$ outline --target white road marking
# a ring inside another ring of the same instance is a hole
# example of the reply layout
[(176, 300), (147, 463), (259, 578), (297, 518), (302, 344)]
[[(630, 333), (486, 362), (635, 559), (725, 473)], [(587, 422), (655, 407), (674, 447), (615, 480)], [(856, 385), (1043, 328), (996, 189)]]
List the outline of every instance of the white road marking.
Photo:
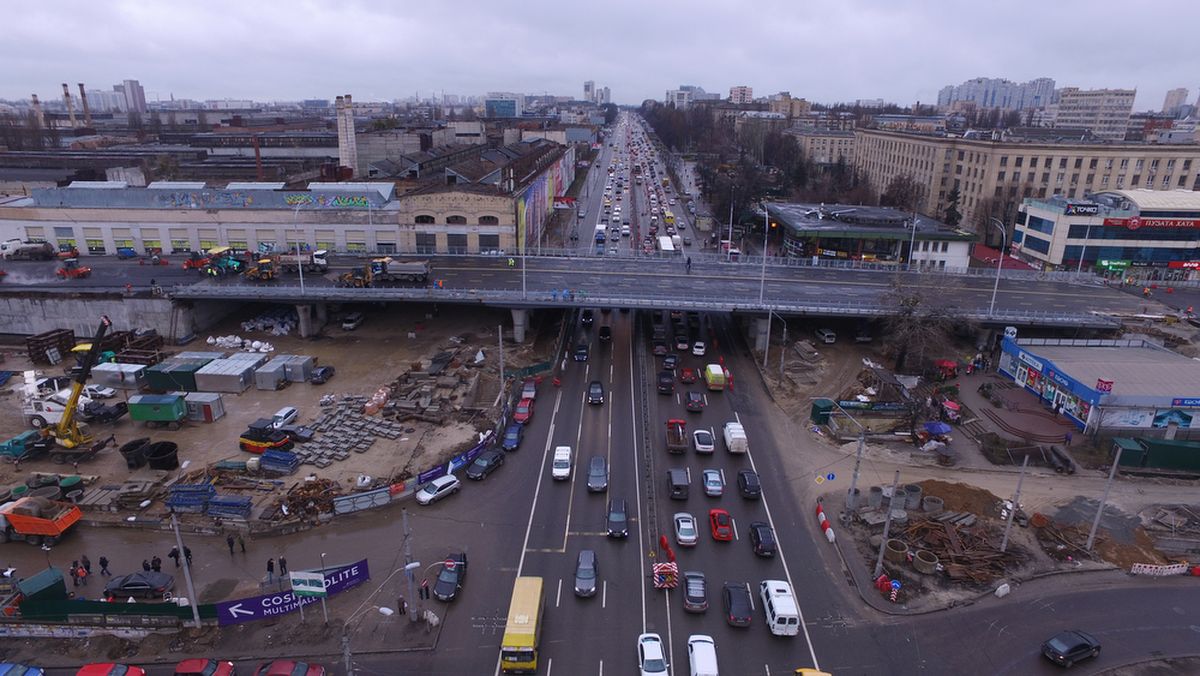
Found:
[(602, 608), (606, 607), (607, 583), (606, 581), (602, 581)]
[(730, 519), (731, 523), (731, 527), (733, 531), (733, 535), (735, 540), (740, 540), (736, 526), (736, 521), (731, 515)]
[[(645, 545), (640, 526), (640, 472), (635, 468), (635, 496), (634, 503), (639, 523), (639, 535), (638, 539), (639, 553), (639, 571), (641, 583), (639, 584), (642, 620), (641, 633), (645, 633), (647, 625), (646, 592), (646, 573), (645, 566), (646, 560)], [(633, 391), (634, 375), (634, 361), (631, 357), (629, 364), (629, 374), (631, 420), (637, 421), (637, 413)], [(636, 430), (637, 424), (630, 424), (630, 432), (632, 441), (633, 455), (636, 463), (640, 457)], [(631, 343), (629, 354), (633, 355)]]
[(562, 585), (562, 578), (559, 578), (557, 588), (556, 598), (555, 605), (556, 608), (560, 606), (561, 599)]
[(599, 676), (603, 676), (603, 660), (600, 660), (599, 665)]
[(751, 606), (752, 611), (755, 611), (754, 596), (752, 590), (748, 581), (745, 585), (747, 591)]
[[(525, 555), (527, 550), (534, 516), (544, 474), (539, 467), (537, 482), (529, 515), (521, 553), (516, 573), (517, 578), (521, 576)], [(552, 441), (555, 424), (552, 418), (550, 433), (547, 437), (540, 467), (545, 467)], [(562, 395), (560, 391), (556, 397), (556, 402), (553, 415), (557, 415), (558, 405)]]
[(549, 676), (552, 672), (552, 658), (547, 658), (547, 673), (546, 671), (547, 676)]
[(675, 661), (673, 658), (674, 654), (673, 649), (673, 633), (671, 627), (670, 599), (671, 589), (665, 589), (664, 601), (666, 609), (667, 625), (667, 634), (668, 650), (667, 654), (670, 658), (668, 666), (671, 674), (674, 675), (674, 667)]
[[(572, 450), (572, 454), (570, 484), (570, 495), (574, 495), (574, 487), (578, 473), (577, 460), (580, 456), (580, 445), (582, 434), (583, 416), (581, 415), (578, 422), (576, 442)], [(570, 531), (571, 519), (573, 511), (573, 499), (569, 499), (566, 523), (563, 540), (563, 548), (565, 552)], [(581, 410), (586, 409), (586, 394), (581, 394)]]

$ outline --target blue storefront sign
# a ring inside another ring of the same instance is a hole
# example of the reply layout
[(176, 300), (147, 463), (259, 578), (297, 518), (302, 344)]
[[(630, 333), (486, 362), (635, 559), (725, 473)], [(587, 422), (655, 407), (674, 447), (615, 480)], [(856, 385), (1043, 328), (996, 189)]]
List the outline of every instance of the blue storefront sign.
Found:
[(1177, 407), (1195, 407), (1200, 408), (1200, 397), (1190, 397), (1186, 398), (1174, 398), (1172, 401), (1172, 406)]
[[(259, 620), (282, 615), (296, 611), (303, 605), (318, 602), (321, 598), (309, 596), (297, 596), (290, 590), (275, 593), (233, 600), (217, 604), (218, 622), (223, 626)], [(326, 592), (331, 595), (352, 589), (370, 578), (367, 558), (356, 563), (327, 570), (324, 575)]]

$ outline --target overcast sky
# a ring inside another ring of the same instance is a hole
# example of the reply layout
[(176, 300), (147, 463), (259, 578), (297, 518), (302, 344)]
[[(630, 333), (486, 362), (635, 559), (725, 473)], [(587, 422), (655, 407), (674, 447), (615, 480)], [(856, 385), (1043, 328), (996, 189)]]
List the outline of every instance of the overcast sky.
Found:
[(903, 104), (935, 102), (938, 88), (981, 75), (1022, 81), (1048, 75), (1060, 86), (1138, 88), (1136, 110), (1160, 108), (1167, 89), (1187, 86), (1192, 103), (1200, 86), (1200, 59), (1196, 54), (1200, 1), (1160, 0), (1143, 9), (1125, 0), (950, 1), (800, 0), (605, 0), (595, 1), (395, 0), (306, 2), (293, 0), (116, 1), (64, 0), (52, 3), (26, 2), (9, 9), (0, 37), (0, 98), (21, 99), (33, 94), (58, 100), (62, 81), (105, 90), (125, 78), (140, 80), (148, 98), (291, 100), (353, 94), (356, 100), (388, 100), (433, 92), (468, 94), (504, 91), (582, 96), (583, 80), (610, 87), (614, 102), (633, 105), (687, 83), (727, 96), (730, 85), (751, 85), (756, 96), (784, 91), (822, 103), (877, 97)]

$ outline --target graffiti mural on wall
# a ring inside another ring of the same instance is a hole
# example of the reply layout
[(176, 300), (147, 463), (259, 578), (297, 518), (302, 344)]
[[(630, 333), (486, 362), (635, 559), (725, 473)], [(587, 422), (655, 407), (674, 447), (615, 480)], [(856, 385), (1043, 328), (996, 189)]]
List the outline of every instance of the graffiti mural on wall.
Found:
[(173, 192), (156, 195), (156, 200), (160, 206), (173, 208), (251, 207), (254, 203), (254, 196), (249, 194), (233, 191), (203, 191), (201, 192)]
[(296, 206), (300, 205), (313, 207), (334, 208), (368, 208), (370, 205), (368, 197), (364, 195), (317, 195), (302, 193), (285, 195), (285, 203), (289, 206)]
[(538, 241), (549, 214), (553, 211), (554, 198), (564, 196), (574, 178), (574, 149), (570, 148), (562, 157), (530, 183), (518, 199), (517, 210), (518, 226), (517, 230), (518, 242), (518, 249), (523, 249), (527, 241), (532, 247)]

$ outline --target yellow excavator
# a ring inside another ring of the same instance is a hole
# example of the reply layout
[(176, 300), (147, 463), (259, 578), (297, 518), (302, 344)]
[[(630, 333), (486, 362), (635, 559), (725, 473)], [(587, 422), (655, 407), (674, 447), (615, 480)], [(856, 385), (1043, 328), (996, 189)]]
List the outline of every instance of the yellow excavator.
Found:
[(111, 326), (111, 322), (108, 316), (102, 316), (101, 320), (88, 352), (81, 365), (72, 385), (71, 394), (62, 413), (60, 421), (56, 424), (45, 427), (42, 432), (46, 437), (53, 438), (59, 446), (68, 449), (73, 449), (91, 444), (94, 440), (85, 423), (81, 424), (76, 421), (76, 416), (79, 400), (100, 352), (100, 347), (104, 337)]

